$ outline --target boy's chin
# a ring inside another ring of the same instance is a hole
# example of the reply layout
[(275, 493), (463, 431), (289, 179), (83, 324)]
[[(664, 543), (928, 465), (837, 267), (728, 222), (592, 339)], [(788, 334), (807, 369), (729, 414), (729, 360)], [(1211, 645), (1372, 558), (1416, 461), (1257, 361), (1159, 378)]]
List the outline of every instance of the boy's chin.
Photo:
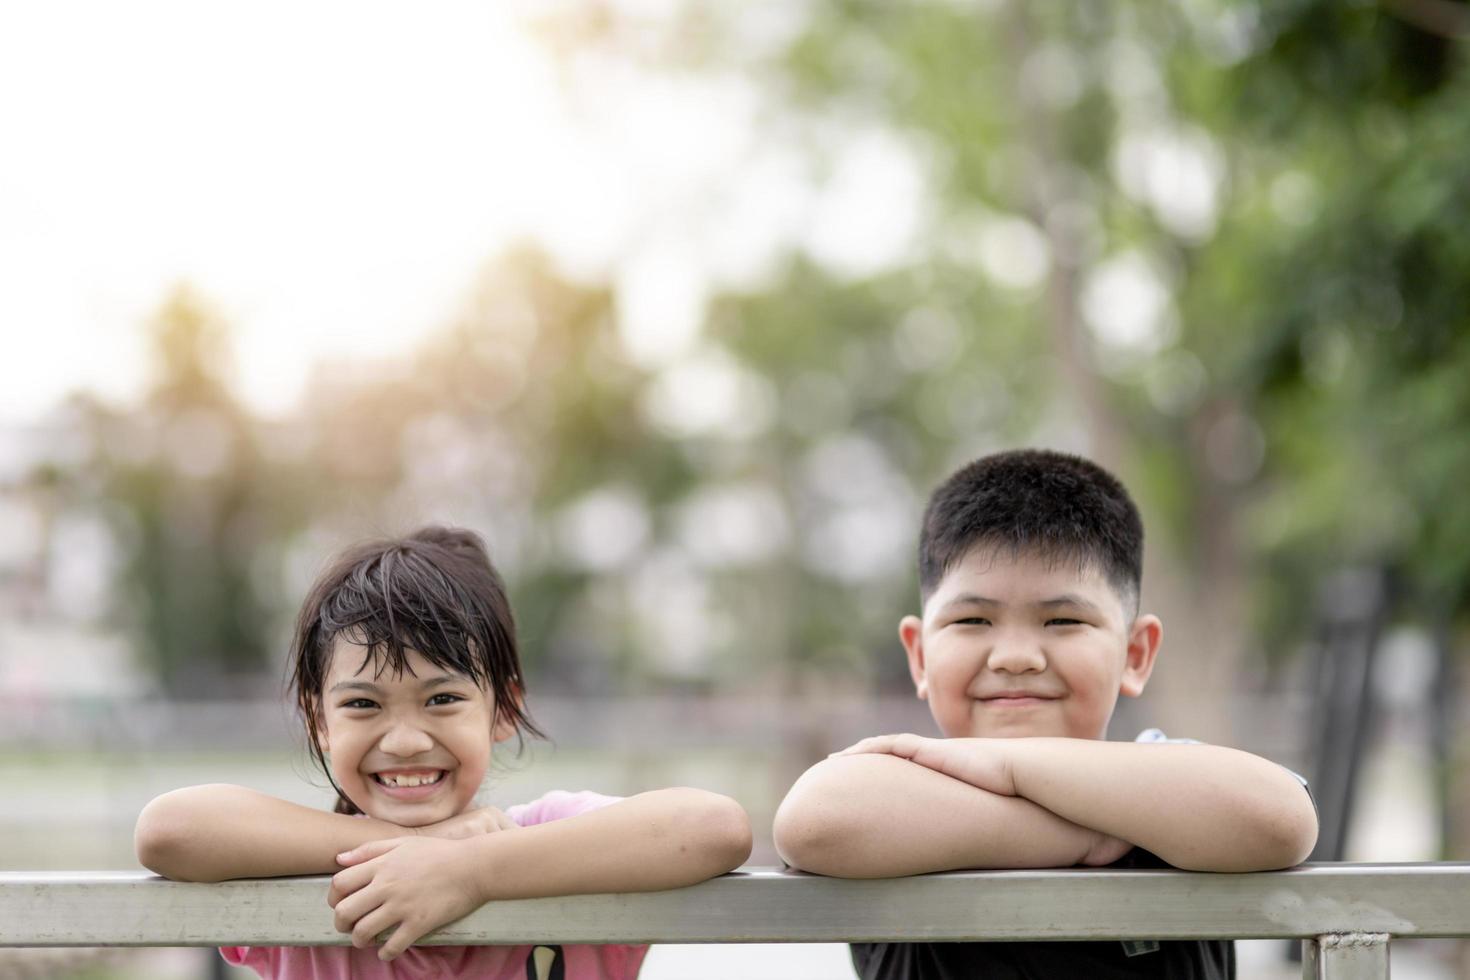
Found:
[(965, 726), (954, 726), (955, 731), (943, 725), (939, 726), (948, 738), (966, 737), (973, 738), (1069, 738), (1104, 739), (1106, 734), (1087, 731), (1071, 731), (1064, 725), (1039, 719), (1031, 720), (1016, 719), (1002, 724), (976, 722)]

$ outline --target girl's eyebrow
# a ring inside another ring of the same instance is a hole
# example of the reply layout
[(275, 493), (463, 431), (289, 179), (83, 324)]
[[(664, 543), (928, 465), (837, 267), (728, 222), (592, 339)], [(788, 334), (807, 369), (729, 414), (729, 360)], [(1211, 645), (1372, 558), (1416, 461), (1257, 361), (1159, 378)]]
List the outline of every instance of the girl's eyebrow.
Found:
[[(376, 692), (380, 690), (379, 686), (369, 681), (341, 681), (331, 687), (327, 693), (334, 693), (345, 690), (358, 690), (370, 692)], [(455, 683), (462, 679), (446, 673), (422, 680), (419, 684), (420, 689), (426, 689), (447, 684)]]

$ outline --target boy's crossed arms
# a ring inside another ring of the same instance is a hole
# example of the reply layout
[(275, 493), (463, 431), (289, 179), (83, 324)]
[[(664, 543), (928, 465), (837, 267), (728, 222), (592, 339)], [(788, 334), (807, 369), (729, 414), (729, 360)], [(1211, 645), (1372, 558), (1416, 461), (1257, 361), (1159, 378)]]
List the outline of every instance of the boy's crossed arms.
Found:
[(1309, 795), (1295, 775), (1275, 763), (1242, 751), (1212, 745), (1122, 743), (1080, 738), (931, 738), (904, 734), (868, 738), (814, 766), (794, 785), (776, 816), (775, 843), (784, 860), (802, 870), (843, 877), (883, 877), (964, 868), (1029, 868), (1111, 864), (1137, 845), (1176, 867), (1200, 871), (1254, 871), (1286, 867), (1303, 861), (1315, 842), (1318, 821)]

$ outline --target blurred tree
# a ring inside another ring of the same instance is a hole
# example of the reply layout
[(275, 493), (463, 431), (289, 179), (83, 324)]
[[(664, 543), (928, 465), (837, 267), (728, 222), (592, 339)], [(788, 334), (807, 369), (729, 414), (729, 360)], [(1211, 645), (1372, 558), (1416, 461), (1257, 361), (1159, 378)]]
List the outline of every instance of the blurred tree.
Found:
[[(932, 202), (918, 249), (875, 275), (795, 263), (757, 294), (718, 301), (705, 332), (775, 384), (782, 423), (759, 446), (807, 545), (820, 529), (796, 484), (804, 451), (843, 434), (867, 437), (921, 493), (960, 457), (1010, 441), (1062, 442), (1121, 470), (1151, 514), (1150, 592), (1176, 630), (1159, 683), (1205, 736), (1223, 734), (1222, 703), (1201, 693), (1232, 689), (1242, 653), (1260, 645), (1278, 661), (1311, 633), (1306, 616), (1323, 569), (1370, 561), (1398, 570), (1407, 607), (1463, 622), (1470, 576), (1463, 540), (1470, 509), (1456, 489), (1466, 481), (1467, 302), (1460, 270), (1467, 251), (1465, 141), (1464, 9), (1459, 4), (1193, 3), (1165, 9), (1136, 4), (1042, 8), (1007, 1), (894, 5), (834, 0), (808, 5), (802, 18), (692, 2), (664, 29), (598, 4), (561, 13), (549, 33), (569, 60), (585, 49), (635, 60), (648, 71), (744, 74), (767, 92), (768, 131), (793, 135), (820, 173), (832, 174), (860, 135), (882, 129), (911, 148)], [(785, 623), (798, 660), (823, 649), (890, 649), (886, 629), (854, 627), (875, 604), (838, 578), (831, 593), (798, 574), (779, 591), (795, 608)], [(842, 410), (813, 413), (808, 402), (821, 390)]]
[(225, 384), (228, 351), (226, 328), (193, 291), (181, 287), (165, 302), (151, 325), (156, 379), (142, 406), (130, 412), (98, 409), (93, 419), (98, 454), (93, 463), (96, 483), (125, 555), (118, 597), (121, 616), (135, 631), (137, 652), (168, 695), (187, 698), (237, 696), (257, 692), (276, 624), (264, 595), (272, 544), (296, 512), (263, 463), (250, 421)]

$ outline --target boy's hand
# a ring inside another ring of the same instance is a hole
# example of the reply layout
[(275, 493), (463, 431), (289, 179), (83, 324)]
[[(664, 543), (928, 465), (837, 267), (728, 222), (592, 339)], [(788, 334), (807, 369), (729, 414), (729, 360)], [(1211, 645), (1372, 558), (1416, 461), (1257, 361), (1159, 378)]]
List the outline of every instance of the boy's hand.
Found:
[(1134, 845), (1123, 839), (1107, 835), (1099, 831), (1093, 831), (1096, 838), (1088, 851), (1078, 864), (1090, 867), (1104, 867), (1112, 864), (1133, 849)]
[(473, 875), (468, 871), (461, 843), (432, 837), (406, 837), (371, 842), (337, 856), (346, 869), (334, 875), (326, 902), (334, 909), (334, 924), (338, 931), (351, 934), (353, 946), (364, 949), (389, 930), (378, 959), (389, 962), (423, 936), (472, 912), (487, 900)]
[(518, 825), (502, 811), (492, 805), (469, 810), (435, 823), (411, 829), (415, 835), (451, 839), (463, 839), (481, 834), (520, 829)]
[(902, 733), (867, 738), (833, 755), (888, 754), (906, 759), (997, 795), (1018, 796), (1004, 739), (962, 738), (928, 738), (909, 733)]

